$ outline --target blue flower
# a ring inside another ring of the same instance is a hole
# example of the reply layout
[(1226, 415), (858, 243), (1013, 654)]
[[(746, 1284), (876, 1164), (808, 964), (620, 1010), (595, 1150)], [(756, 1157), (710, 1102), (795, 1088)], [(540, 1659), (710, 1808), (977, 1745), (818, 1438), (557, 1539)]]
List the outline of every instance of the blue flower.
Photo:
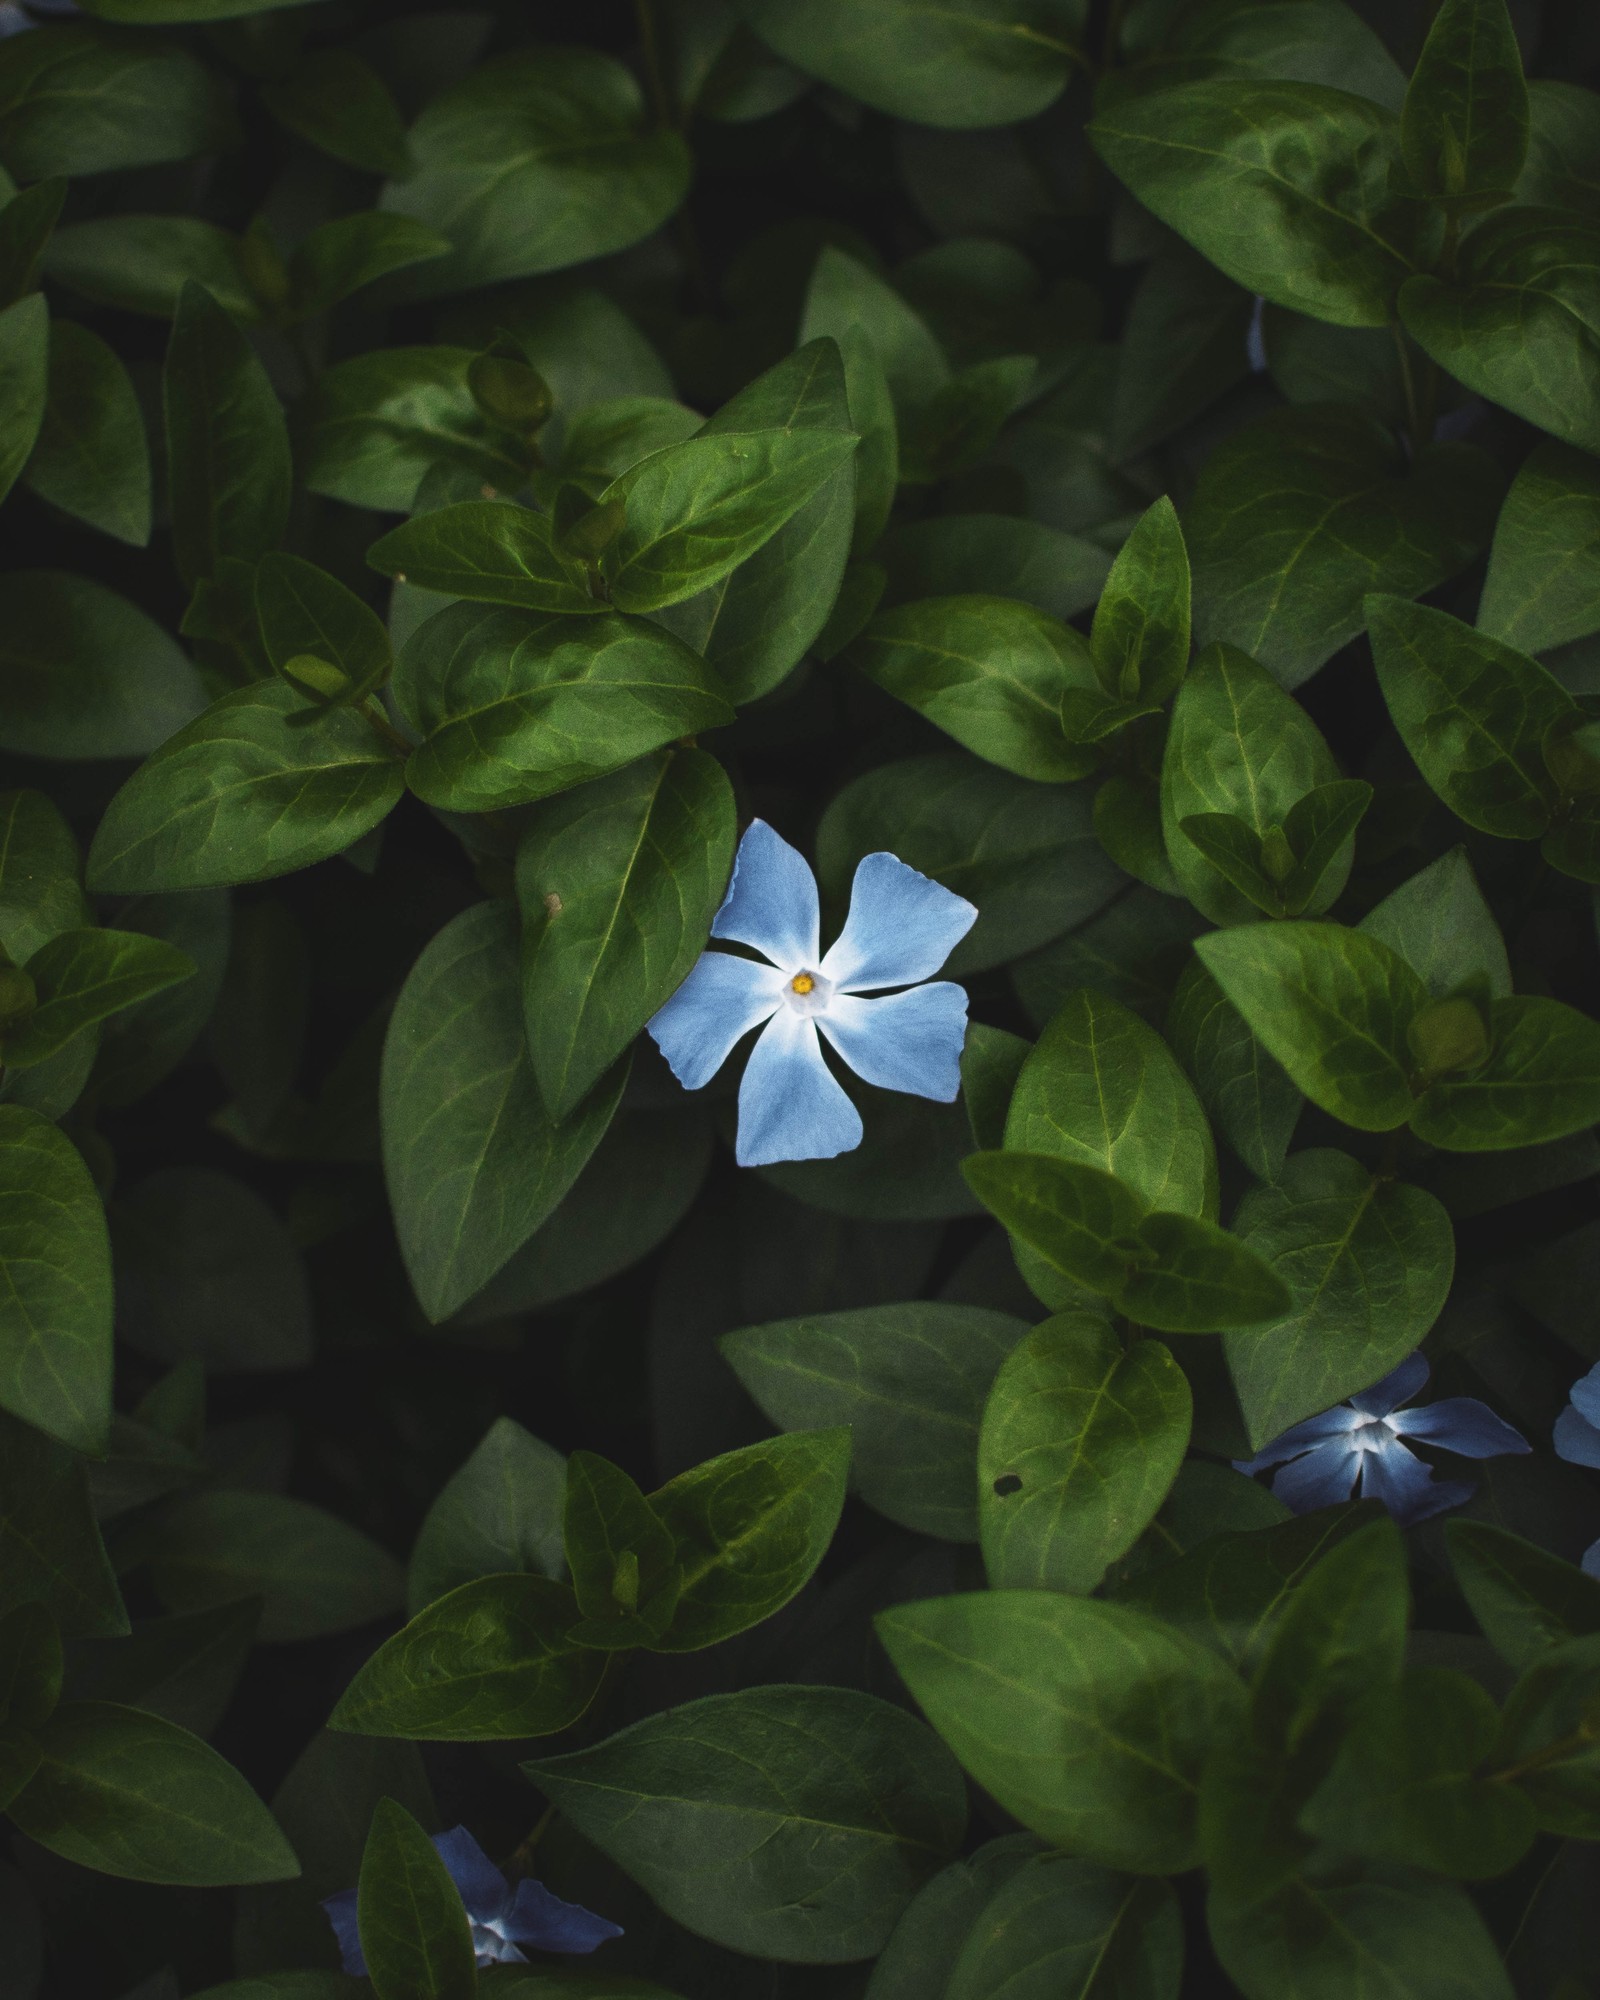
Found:
[(1429, 1377), (1428, 1363), (1415, 1352), (1376, 1385), (1327, 1412), (1292, 1427), (1251, 1460), (1235, 1463), (1246, 1474), (1281, 1466), (1271, 1484), (1275, 1495), (1298, 1514), (1333, 1505), (1352, 1497), (1358, 1486), (1362, 1497), (1379, 1499), (1402, 1525), (1411, 1525), (1462, 1503), (1476, 1490), (1471, 1483), (1436, 1480), (1430, 1467), (1408, 1448), (1408, 1439), (1430, 1444), (1466, 1457), (1482, 1458), (1531, 1450), (1521, 1435), (1476, 1398), (1449, 1398), (1421, 1408), (1398, 1408), (1421, 1390)]
[[(1572, 1463), (1600, 1469), (1600, 1362), (1571, 1388), (1569, 1406), (1562, 1411), (1555, 1424), (1553, 1441), (1557, 1454)], [(1586, 1573), (1600, 1580), (1600, 1541), (1596, 1541), (1582, 1557), (1582, 1567)]]
[(967, 1007), (965, 990), (950, 981), (925, 984), (976, 920), (975, 906), (883, 851), (867, 855), (857, 867), (845, 929), (826, 954), (821, 954), (817, 883), (802, 856), (762, 821), (755, 820), (740, 842), (728, 895), (712, 923), (712, 937), (750, 945), (769, 963), (707, 950), (648, 1027), (675, 1076), (688, 1090), (704, 1087), (747, 1031), (766, 1023), (747, 1064), (740, 1088), (736, 1158), (742, 1166), (834, 1157), (861, 1143), (860, 1115), (823, 1060), (818, 1034), (867, 1083), (948, 1103), (958, 1096)]
[[(620, 1927), (556, 1896), (531, 1877), (511, 1885), (463, 1825), (433, 1837), (433, 1843), (461, 1895), (467, 1913), (477, 1964), (527, 1963), (524, 1947), (549, 1952), (588, 1954), (604, 1941), (622, 1934)], [(340, 1947), (344, 1972), (361, 1977), (367, 1972), (357, 1924), (357, 1890), (352, 1888), (322, 1900)]]

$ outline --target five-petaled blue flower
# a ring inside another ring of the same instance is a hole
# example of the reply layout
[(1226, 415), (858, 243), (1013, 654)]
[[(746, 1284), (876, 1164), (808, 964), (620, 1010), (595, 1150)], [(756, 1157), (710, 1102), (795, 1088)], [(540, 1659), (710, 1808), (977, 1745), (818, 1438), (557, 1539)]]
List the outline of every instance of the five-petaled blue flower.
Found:
[(1398, 1408), (1422, 1390), (1430, 1373), (1421, 1352), (1412, 1354), (1377, 1384), (1333, 1409), (1295, 1425), (1250, 1460), (1235, 1463), (1246, 1474), (1280, 1466), (1271, 1484), (1275, 1495), (1298, 1514), (1350, 1499), (1359, 1483), (1361, 1497), (1378, 1499), (1402, 1525), (1412, 1525), (1462, 1503), (1476, 1490), (1470, 1482), (1436, 1480), (1431, 1468), (1408, 1448), (1408, 1440), (1430, 1444), (1465, 1457), (1482, 1458), (1531, 1450), (1520, 1434), (1475, 1398), (1451, 1397), (1421, 1408)]
[[(1572, 1463), (1600, 1469), (1600, 1362), (1571, 1388), (1569, 1405), (1561, 1413), (1554, 1428), (1554, 1446), (1558, 1455)], [(1600, 1580), (1600, 1540), (1596, 1540), (1582, 1557), (1582, 1567), (1586, 1573)]]
[(948, 1103), (958, 1096), (967, 1002), (964, 989), (948, 980), (924, 985), (976, 920), (976, 907), (886, 852), (869, 853), (857, 866), (845, 929), (822, 955), (817, 884), (803, 857), (761, 820), (755, 820), (740, 842), (728, 895), (712, 923), (712, 937), (750, 945), (769, 963), (720, 952), (704, 952), (682, 985), (648, 1026), (677, 1079), (689, 1090), (705, 1086), (746, 1032), (765, 1022), (740, 1086), (736, 1158), (742, 1166), (835, 1157), (861, 1143), (860, 1115), (823, 1060), (818, 1031), (856, 1074), (871, 1084)]
[[(477, 1964), (528, 1963), (524, 1948), (568, 1954), (586, 1954), (622, 1932), (620, 1927), (558, 1897), (529, 1877), (511, 1885), (464, 1826), (433, 1836), (433, 1843), (461, 1895), (470, 1925)], [(345, 1972), (360, 1977), (367, 1973), (357, 1922), (357, 1890), (352, 1888), (325, 1899), (322, 1904), (336, 1933)]]

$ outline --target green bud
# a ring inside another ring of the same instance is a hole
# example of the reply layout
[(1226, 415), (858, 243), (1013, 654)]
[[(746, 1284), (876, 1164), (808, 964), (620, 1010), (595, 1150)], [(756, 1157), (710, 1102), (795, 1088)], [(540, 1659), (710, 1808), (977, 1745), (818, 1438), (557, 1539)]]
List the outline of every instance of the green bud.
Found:
[(337, 700), (349, 691), (350, 682), (342, 670), (316, 655), (307, 653), (295, 655), (279, 667), (279, 674), (291, 686), (320, 700)]
[(619, 1607), (631, 1613), (637, 1609), (639, 1594), (639, 1561), (636, 1552), (627, 1549), (619, 1555), (615, 1566), (612, 1584), (612, 1597)]
[(1261, 865), (1269, 880), (1279, 888), (1286, 883), (1298, 864), (1285, 831), (1281, 825), (1274, 824), (1268, 827), (1261, 840)]
[(1491, 1053), (1491, 1041), (1484, 1015), (1472, 999), (1459, 995), (1432, 1003), (1417, 1015), (1407, 1030), (1408, 1044), (1421, 1076), (1434, 1077), (1480, 1067)]
[(468, 368), (468, 386), (478, 408), (488, 420), (519, 435), (530, 436), (547, 422), (553, 410), (553, 394), (543, 375), (522, 357), (509, 339), (502, 337), (471, 361)]

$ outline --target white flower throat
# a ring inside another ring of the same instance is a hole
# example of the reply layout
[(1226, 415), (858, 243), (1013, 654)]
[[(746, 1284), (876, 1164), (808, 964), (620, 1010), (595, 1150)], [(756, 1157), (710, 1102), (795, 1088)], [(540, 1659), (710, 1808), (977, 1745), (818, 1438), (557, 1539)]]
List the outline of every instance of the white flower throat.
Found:
[(803, 1016), (812, 1016), (826, 1011), (835, 984), (814, 970), (799, 970), (785, 983), (784, 998), (790, 1009)]

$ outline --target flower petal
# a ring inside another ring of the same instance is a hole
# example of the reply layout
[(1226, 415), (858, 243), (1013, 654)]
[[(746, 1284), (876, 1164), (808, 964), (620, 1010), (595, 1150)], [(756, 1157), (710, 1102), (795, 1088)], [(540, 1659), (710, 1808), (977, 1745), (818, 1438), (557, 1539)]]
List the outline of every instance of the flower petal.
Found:
[(1464, 1502), (1476, 1488), (1469, 1483), (1437, 1480), (1430, 1468), (1397, 1441), (1380, 1450), (1367, 1452), (1363, 1459), (1361, 1497), (1378, 1499), (1402, 1526), (1410, 1526)]
[(728, 893), (712, 924), (711, 936), (749, 944), (786, 972), (818, 969), (820, 924), (817, 885), (802, 855), (759, 818), (747, 828), (737, 852)]
[(1419, 1393), (1429, 1378), (1429, 1364), (1418, 1350), (1406, 1358), (1392, 1371), (1371, 1387), (1349, 1398), (1350, 1405), (1365, 1416), (1386, 1416), (1397, 1406)]
[(510, 1893), (506, 1877), (492, 1862), (476, 1840), (464, 1826), (459, 1825), (431, 1839), (460, 1895), (470, 1917), (486, 1921), (499, 1914)]
[(1569, 1406), (1560, 1413), (1554, 1426), (1553, 1443), (1557, 1455), (1570, 1462), (1600, 1469), (1600, 1428), (1588, 1423), (1576, 1408)]
[(1340, 1443), (1331, 1441), (1283, 1467), (1271, 1482), (1274, 1495), (1298, 1514), (1342, 1503), (1350, 1497), (1362, 1459), (1361, 1453)]
[(704, 952), (680, 987), (648, 1023), (648, 1030), (678, 1081), (688, 1089), (702, 1088), (721, 1066), (739, 1039), (781, 1007), (786, 975), (773, 967), (722, 952)]
[(1485, 1458), (1508, 1453), (1525, 1454), (1532, 1449), (1522, 1435), (1476, 1398), (1447, 1398), (1423, 1407), (1394, 1411), (1386, 1420), (1393, 1431), (1470, 1458)]
[(831, 1158), (858, 1145), (864, 1133), (858, 1112), (824, 1063), (813, 1019), (783, 1006), (767, 1025), (753, 1049), (740, 1087), (736, 1160), (744, 1167), (790, 1160)]
[(322, 1900), (321, 1904), (335, 1933), (340, 1951), (343, 1971), (353, 1976), (364, 1977), (368, 1971), (360, 1941), (357, 1916), (357, 1889), (350, 1888)]
[(951, 982), (935, 982), (890, 995), (872, 998), (837, 995), (814, 1017), (818, 1028), (854, 1072), (870, 1084), (943, 1102), (953, 1102), (961, 1089), (960, 1061), (967, 1025), (967, 996), (964, 988)]
[(1235, 1462), (1235, 1469), (1249, 1475), (1282, 1463), (1318, 1445), (1325, 1445), (1331, 1440), (1347, 1436), (1358, 1420), (1347, 1405), (1340, 1404), (1319, 1415), (1303, 1420), (1269, 1443), (1252, 1460)]
[(835, 986), (851, 993), (911, 984), (930, 978), (973, 924), (979, 913), (973, 904), (907, 865), (891, 853), (881, 851), (866, 855), (855, 870), (849, 915), (840, 935), (818, 968)]
[(1593, 1426), (1600, 1429), (1600, 1363), (1598, 1363), (1573, 1385), (1570, 1394), (1571, 1401), (1585, 1420)]
[(505, 1926), (506, 1935), (518, 1945), (556, 1952), (587, 1954), (611, 1938), (623, 1935), (623, 1928), (578, 1905), (561, 1900), (536, 1879), (526, 1878), (517, 1884)]

